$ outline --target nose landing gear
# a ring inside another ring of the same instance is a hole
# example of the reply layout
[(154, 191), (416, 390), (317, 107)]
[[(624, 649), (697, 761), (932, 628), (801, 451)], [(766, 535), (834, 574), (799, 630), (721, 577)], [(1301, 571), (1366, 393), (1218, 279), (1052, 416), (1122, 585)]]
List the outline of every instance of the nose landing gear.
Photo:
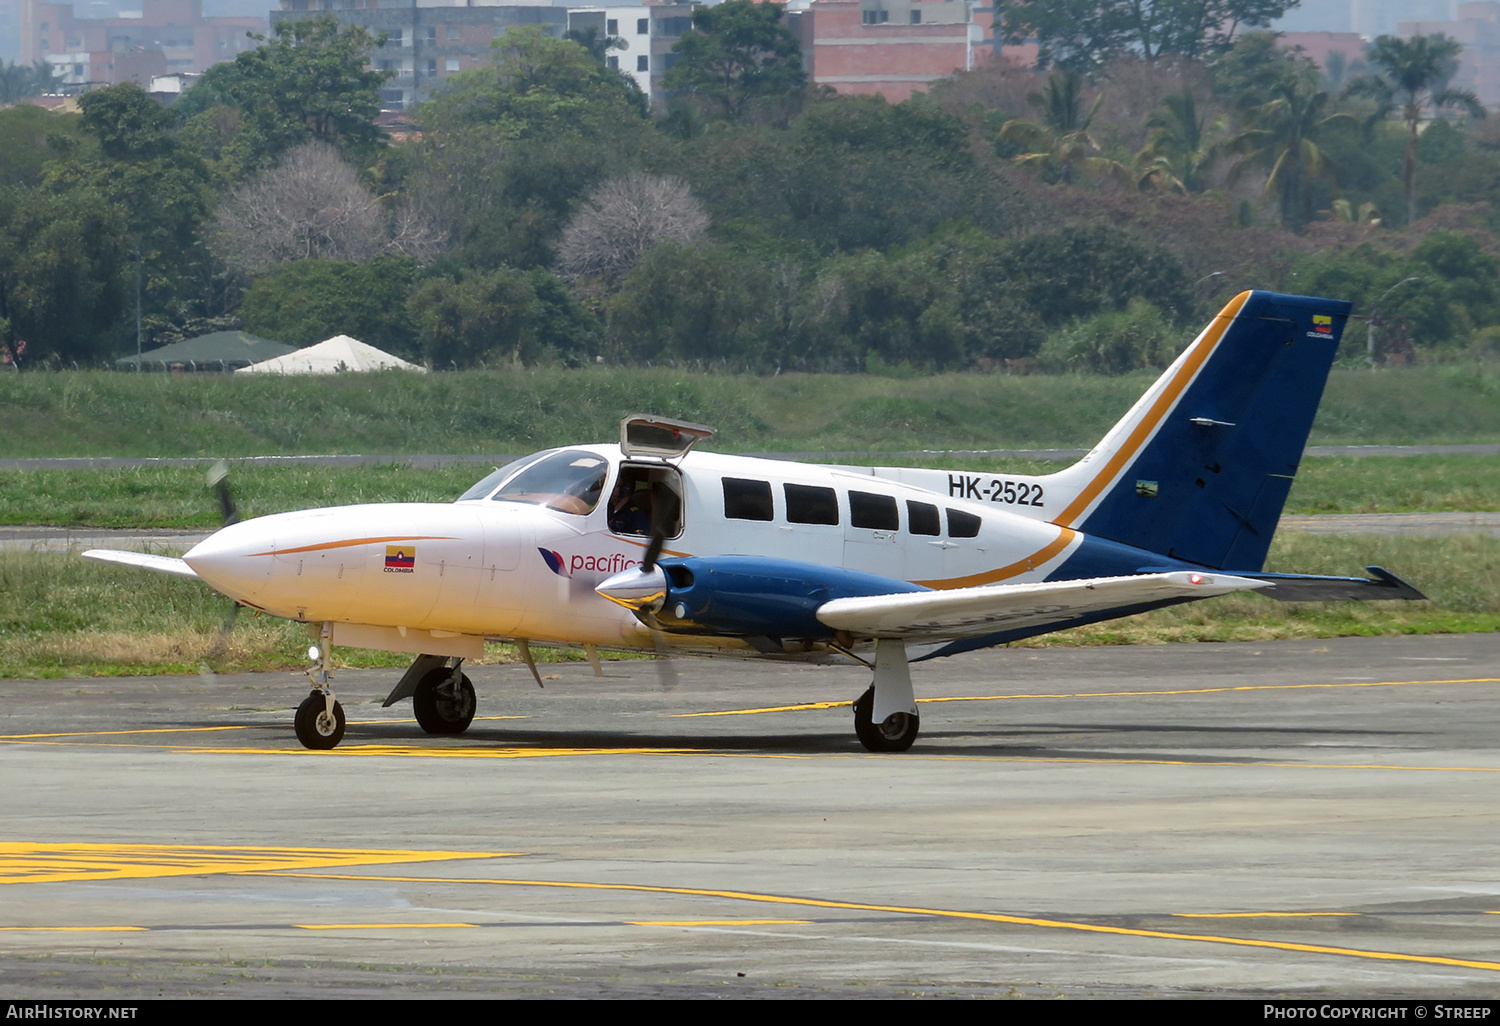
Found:
[(294, 727), (297, 738), (307, 749), (326, 750), (334, 748), (342, 739), (345, 728), (345, 715), (341, 705), (335, 699), (330, 685), (331, 643), (332, 625), (324, 622), (318, 644), (310, 648), (308, 655), (315, 663), (305, 672), (314, 688), (299, 707), (294, 717)]

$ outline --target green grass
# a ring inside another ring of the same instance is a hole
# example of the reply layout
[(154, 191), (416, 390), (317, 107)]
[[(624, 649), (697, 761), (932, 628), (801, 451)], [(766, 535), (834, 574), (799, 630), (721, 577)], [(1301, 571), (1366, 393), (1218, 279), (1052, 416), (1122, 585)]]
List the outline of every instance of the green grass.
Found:
[[(420, 375), (398, 373), (314, 378), (230, 375), (140, 375), (100, 371), (0, 374), (0, 457), (73, 456), (221, 456), (332, 453), (518, 453), (555, 445), (615, 439), (620, 418), (631, 411), (657, 412), (715, 425), (721, 433), (711, 446), (722, 451), (896, 451), (920, 449), (1075, 447), (1092, 445), (1148, 386), (1153, 377), (947, 375), (899, 380), (860, 375), (789, 375), (767, 378), (656, 370), (593, 367), (577, 370), (542, 368)], [(1313, 434), (1314, 444), (1500, 441), (1500, 369), (1477, 364), (1382, 370), (1334, 370)]]
[[(216, 501), (205, 482), (206, 466), (162, 466), (97, 470), (42, 470), (0, 471), (0, 524), (128, 528), (217, 528), (222, 520)], [(297, 509), (376, 502), (450, 502), (491, 469), (487, 464), (422, 469), (402, 466), (349, 467), (237, 464), (232, 471), (233, 488), (240, 515), (246, 518)]]
[[(243, 613), (235, 623), (226, 652), (214, 653), (229, 602), (196, 581), (88, 563), (75, 555), (0, 553), (0, 679), (199, 672), (205, 664), (220, 672), (300, 668), (307, 638), (302, 625)], [(1128, 644), (1463, 632), (1500, 630), (1500, 539), (1469, 535), (1434, 538), (1339, 537), (1287, 534), (1276, 538), (1267, 568), (1272, 571), (1357, 575), (1367, 563), (1387, 566), (1429, 594), (1431, 602), (1333, 603), (1284, 604), (1253, 594), (1229, 596), (1035, 639), (1026, 645)], [(406, 665), (410, 656), (341, 648), (337, 653), (342, 665), (393, 668)], [(486, 661), (512, 661), (515, 655), (505, 646), (489, 646)]]
[[(0, 524), (127, 528), (214, 528), (220, 523), (218, 508), (205, 483), (204, 466), (153, 466), (111, 470), (0, 470)], [(1458, 456), (1410, 457), (1324, 457), (1305, 460), (1289, 499), (1288, 513), (1339, 513), (1500, 510), (1500, 456)], [(375, 502), (449, 502), (490, 469), (486, 464), (423, 469), (401, 466), (335, 467), (251, 464), (236, 464), (232, 476), (236, 498), (244, 517), (315, 507)], [(1017, 473), (1051, 473), (1061, 464), (1036, 461), (993, 461), (950, 457), (898, 461), (942, 468)]]

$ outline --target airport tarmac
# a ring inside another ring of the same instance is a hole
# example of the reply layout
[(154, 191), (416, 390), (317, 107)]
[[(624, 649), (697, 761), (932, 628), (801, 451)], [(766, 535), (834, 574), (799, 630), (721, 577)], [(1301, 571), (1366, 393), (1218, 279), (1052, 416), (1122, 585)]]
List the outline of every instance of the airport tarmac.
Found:
[(293, 673), (0, 682), (0, 997), (15, 998), (555, 996), (564, 997), (1216, 996), (1490, 998), (1500, 994), (1500, 634), (982, 652), (913, 667), (924, 730), (909, 754), (870, 756), (854, 741), (848, 703), (866, 684), (860, 669), (684, 659), (670, 691), (647, 659), (609, 663), (601, 680), (583, 663), (544, 664), (544, 691), (518, 666), (473, 667), (481, 717), (463, 738), (425, 737), (406, 704), (380, 708), (394, 671), (341, 671), (336, 679), (350, 727), (334, 752), (303, 751), (292, 736), (291, 716), (307, 685)]

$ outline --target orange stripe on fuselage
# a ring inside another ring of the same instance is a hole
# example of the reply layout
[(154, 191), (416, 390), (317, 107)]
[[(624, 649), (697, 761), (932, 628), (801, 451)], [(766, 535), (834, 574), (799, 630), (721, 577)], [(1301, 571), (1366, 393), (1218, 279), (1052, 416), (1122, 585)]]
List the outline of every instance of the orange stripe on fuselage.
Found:
[(424, 540), (461, 540), (451, 536), (381, 536), (360, 538), (333, 542), (321, 543), (298, 547), (247, 554), (253, 556), (288, 555), (286, 554), (320, 551), (370, 544)]
[(995, 583), (1027, 572), (1036, 568), (1061, 552), (1077, 537), (1077, 532), (1064, 528), (1054, 540), (1028, 557), (997, 569), (959, 578), (910, 582), (937, 590), (944, 590), (980, 586)]
[(1127, 463), (1137, 455), (1138, 451), (1210, 356), (1250, 295), (1248, 290), (1232, 299), (1210, 325), (1202, 343), (1178, 371), (1141, 421), (1100, 471), (1052, 523), (1062, 527), (1070, 527)]

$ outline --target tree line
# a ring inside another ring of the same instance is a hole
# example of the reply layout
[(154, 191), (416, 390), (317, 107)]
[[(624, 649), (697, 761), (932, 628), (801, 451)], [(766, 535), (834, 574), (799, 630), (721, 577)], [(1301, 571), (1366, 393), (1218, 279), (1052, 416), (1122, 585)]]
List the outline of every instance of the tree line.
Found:
[[(555, 39), (534, 28), (513, 29), (495, 43), (489, 66), (449, 77), (398, 138), (375, 126), (384, 74), (368, 66), (384, 40), (326, 17), (281, 24), (260, 46), (210, 70), (170, 108), (129, 84), (86, 93), (71, 116), (18, 105), (0, 113), (0, 357), (15, 365), (93, 365), (134, 349), (137, 280), (147, 348), (228, 327), (302, 345), (342, 332), (439, 369), (540, 361), (683, 366), (759, 372), (992, 370), (1121, 372), (1165, 364), (1228, 294), (1255, 287), (1341, 296), (1377, 313), (1377, 360), (1491, 347), (1500, 331), (1495, 199), (1500, 188), (1500, 137), (1473, 96), (1450, 87), (1458, 45), (1441, 37), (1380, 38), (1360, 63), (1321, 67), (1252, 27), (1288, 6), (1261, 0), (1129, 4), (1039, 0), (998, 9), (1001, 35), (1040, 40), (1042, 68), (983, 65), (898, 105), (812, 86), (779, 5), (733, 0), (697, 11), (667, 77), (671, 100), (652, 112), (631, 79), (607, 67), (610, 39)], [(1367, 349), (1364, 321), (1349, 330), (1351, 355)]]

